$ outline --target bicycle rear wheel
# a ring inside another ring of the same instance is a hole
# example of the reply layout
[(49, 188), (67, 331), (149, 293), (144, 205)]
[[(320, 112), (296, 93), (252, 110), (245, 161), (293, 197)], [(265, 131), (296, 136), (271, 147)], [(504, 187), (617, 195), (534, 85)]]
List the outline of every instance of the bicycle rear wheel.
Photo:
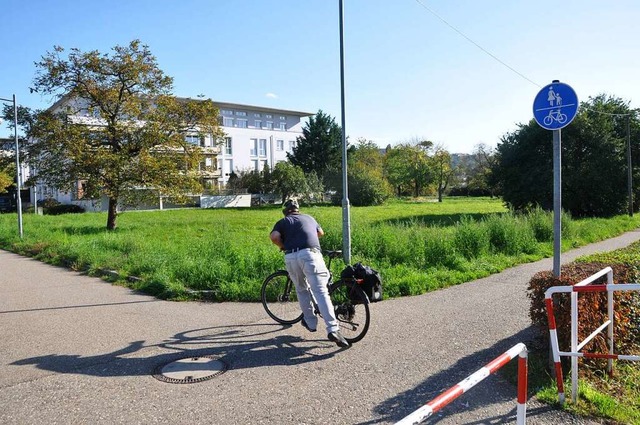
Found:
[(332, 284), (329, 291), (330, 298), (334, 306), (335, 314), (339, 324), (340, 332), (349, 343), (354, 343), (360, 341), (366, 334), (369, 328), (370, 322), (370, 316), (369, 301), (367, 297), (360, 287), (355, 283), (340, 280)]
[(262, 303), (269, 316), (279, 323), (287, 325), (295, 324), (302, 319), (302, 315), (298, 301), (295, 287), (286, 270), (279, 270), (266, 278), (262, 285), (261, 294)]

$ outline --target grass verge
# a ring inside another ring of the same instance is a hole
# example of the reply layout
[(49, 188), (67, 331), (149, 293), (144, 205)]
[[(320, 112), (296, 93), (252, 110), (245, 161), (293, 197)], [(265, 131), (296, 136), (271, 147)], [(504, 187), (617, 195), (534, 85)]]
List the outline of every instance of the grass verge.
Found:
[[(110, 277), (122, 284), (163, 298), (174, 299), (193, 299), (206, 292), (208, 298), (218, 301), (258, 301), (261, 281), (272, 272), (284, 267), (282, 254), (270, 242), (268, 237), (273, 225), (282, 215), (278, 206), (269, 208), (208, 210), (190, 209), (123, 213), (118, 219), (118, 229), (110, 232), (105, 229), (106, 215), (102, 213), (71, 214), (56, 216), (24, 215), (24, 239), (17, 238), (15, 214), (0, 214), (0, 247), (47, 262), (96, 275), (104, 275), (106, 270), (111, 270)], [(351, 208), (352, 262), (362, 261), (383, 273), (386, 297), (414, 295), (480, 278), (520, 263), (537, 260), (552, 255), (552, 214), (540, 211), (525, 215), (508, 214), (500, 200), (484, 198), (450, 198), (441, 203), (400, 201), (377, 207)], [(563, 231), (563, 250), (611, 237), (640, 226), (640, 218), (623, 216), (606, 219), (573, 220), (565, 215)], [(302, 210), (315, 216), (327, 234), (322, 241), (324, 249), (342, 248), (342, 211), (340, 207), (318, 206), (310, 207), (302, 206)], [(333, 268), (336, 273), (344, 266), (337, 260)], [(129, 282), (128, 275), (139, 278)]]

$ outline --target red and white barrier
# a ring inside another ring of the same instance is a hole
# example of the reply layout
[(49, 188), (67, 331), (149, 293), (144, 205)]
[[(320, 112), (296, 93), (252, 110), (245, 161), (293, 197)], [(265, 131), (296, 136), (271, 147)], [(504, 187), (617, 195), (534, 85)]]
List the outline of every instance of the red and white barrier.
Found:
[(395, 425), (411, 425), (418, 424), (429, 417), (434, 413), (440, 410), (490, 375), (494, 373), (517, 356), (519, 356), (518, 363), (517, 417), (517, 425), (524, 425), (526, 422), (527, 378), (527, 350), (525, 344), (519, 343), (501, 355), (473, 374), (444, 392), (434, 399), (401, 420)]
[[(613, 322), (614, 318), (613, 309), (613, 291), (640, 291), (640, 284), (615, 284), (609, 283), (605, 285), (601, 284), (586, 286), (591, 282), (607, 274), (608, 282), (612, 282), (612, 269), (608, 267), (598, 273), (573, 286), (557, 286), (549, 288), (545, 293), (545, 298), (554, 366), (560, 404), (565, 402), (564, 381), (560, 358), (561, 356), (572, 357), (572, 398), (575, 404), (577, 399), (578, 377), (577, 357), (610, 359), (608, 368), (610, 372), (612, 359), (635, 361), (640, 361), (640, 356), (626, 355), (618, 355), (613, 353)], [(577, 294), (588, 292), (603, 292), (608, 291), (608, 320), (578, 345), (577, 339), (578, 317)], [(557, 293), (571, 293), (572, 297), (571, 320), (571, 351), (566, 352), (560, 351), (559, 346), (552, 296)], [(583, 353), (578, 351), (605, 328), (608, 328), (609, 353)]]

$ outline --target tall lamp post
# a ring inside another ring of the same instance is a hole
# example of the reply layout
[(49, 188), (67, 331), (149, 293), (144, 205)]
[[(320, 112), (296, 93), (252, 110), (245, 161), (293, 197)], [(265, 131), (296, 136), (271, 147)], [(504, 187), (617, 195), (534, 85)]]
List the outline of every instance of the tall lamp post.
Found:
[(17, 191), (16, 198), (17, 204), (18, 222), (19, 236), (22, 240), (23, 236), (22, 208), (21, 195), (21, 172), (19, 154), (18, 127), (18, 118), (16, 97), (14, 93), (11, 99), (0, 98), (0, 101), (8, 102), (12, 102), (13, 106), (14, 116), (14, 131), (15, 143), (16, 165), (16, 173)]
[(340, 58), (341, 101), (342, 147), (343, 197), (342, 201), (343, 233), (343, 259), (346, 264), (350, 264), (351, 253), (350, 206), (349, 204), (348, 189), (347, 156), (346, 129), (345, 128), (345, 100), (344, 67), (344, 40), (343, 42), (344, 13), (343, 0), (339, 0), (339, 18)]

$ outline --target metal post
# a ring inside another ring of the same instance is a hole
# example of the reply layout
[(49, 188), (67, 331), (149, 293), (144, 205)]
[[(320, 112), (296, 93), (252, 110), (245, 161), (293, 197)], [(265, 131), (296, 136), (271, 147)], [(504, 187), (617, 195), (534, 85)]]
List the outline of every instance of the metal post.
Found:
[[(571, 300), (571, 352), (577, 352), (578, 340), (578, 292), (571, 292), (570, 296)], [(578, 388), (578, 357), (571, 357), (571, 371), (572, 393), (572, 400), (574, 404), (577, 402)]]
[(19, 236), (22, 240), (23, 236), (22, 208), (21, 195), (21, 171), (19, 155), (18, 125), (17, 103), (15, 94), (13, 95), (14, 117), (14, 128), (15, 144), (16, 160), (16, 164), (17, 196), (17, 204), (18, 222)]
[(554, 194), (553, 198), (554, 206), (554, 246), (553, 273), (554, 277), (559, 278), (561, 274), (561, 230), (561, 129), (553, 130), (553, 162)]
[(339, 0), (340, 59), (341, 98), (342, 154), (343, 194), (342, 204), (343, 220), (343, 259), (346, 264), (350, 264), (351, 250), (350, 219), (350, 213), (348, 193), (347, 155), (346, 131), (345, 122), (345, 111), (344, 66), (344, 52), (343, 31), (344, 21), (343, 0)]
[[(607, 290), (608, 312), (608, 317), (609, 323), (607, 332), (609, 349), (609, 354), (612, 355), (614, 354), (614, 323), (615, 319), (614, 312), (614, 299), (612, 290)], [(607, 365), (607, 371), (610, 377), (613, 372), (613, 359), (609, 357)], [(613, 270), (607, 274), (607, 285), (614, 285), (613, 278)]]
[(628, 215), (632, 217), (633, 215), (633, 201), (632, 178), (632, 160), (631, 153), (630, 130), (630, 115), (627, 115), (626, 118), (627, 152), (627, 173), (628, 195)]

